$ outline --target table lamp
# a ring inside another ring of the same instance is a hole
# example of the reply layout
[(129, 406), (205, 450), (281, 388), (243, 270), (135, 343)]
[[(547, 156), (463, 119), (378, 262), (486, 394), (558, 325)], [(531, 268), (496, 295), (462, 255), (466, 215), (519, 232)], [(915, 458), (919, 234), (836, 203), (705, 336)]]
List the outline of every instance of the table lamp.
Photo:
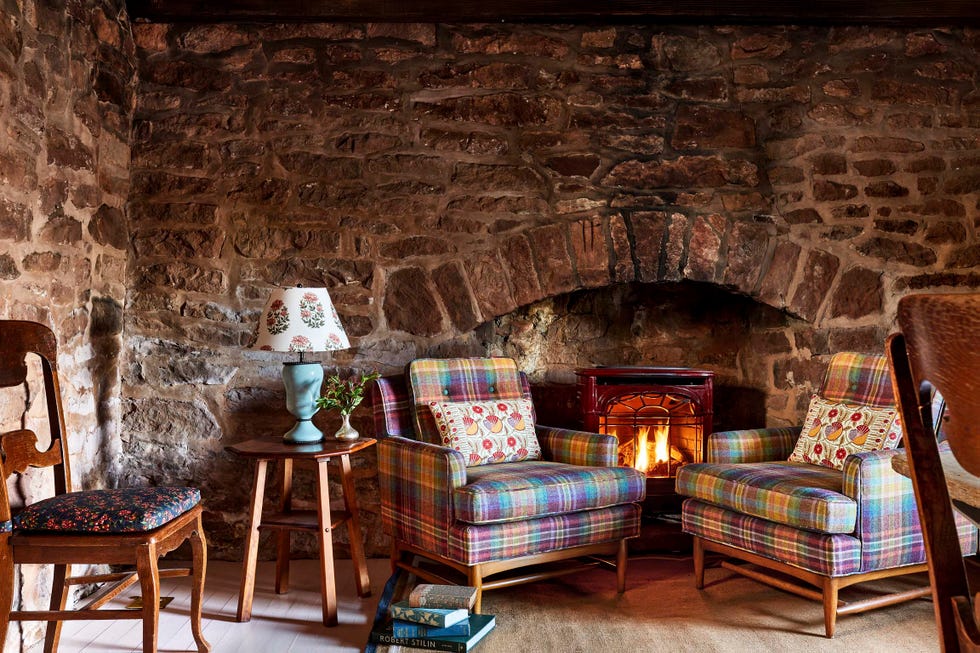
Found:
[(287, 410), (297, 419), (296, 423), (283, 437), (284, 442), (298, 444), (316, 443), (323, 439), (323, 432), (313, 424), (312, 418), (318, 410), (315, 400), (319, 397), (324, 373), (321, 362), (304, 362), (304, 353), (339, 350), (349, 348), (350, 344), (326, 288), (312, 288), (297, 287), (275, 289), (271, 294), (260, 317), (256, 339), (250, 348), (268, 351), (299, 352), (299, 361), (285, 361), (282, 372), (286, 395)]

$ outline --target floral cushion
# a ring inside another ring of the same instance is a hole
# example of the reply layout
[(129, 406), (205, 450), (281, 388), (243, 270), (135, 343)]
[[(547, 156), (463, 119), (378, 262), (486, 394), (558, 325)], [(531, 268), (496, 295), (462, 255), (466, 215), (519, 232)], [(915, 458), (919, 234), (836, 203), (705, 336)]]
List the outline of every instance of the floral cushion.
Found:
[(853, 453), (897, 448), (902, 436), (901, 424), (895, 407), (877, 408), (832, 402), (815, 395), (811, 401), (801, 434), (788, 461), (810, 463), (842, 470), (845, 457)]
[(46, 531), (94, 533), (125, 533), (149, 531), (163, 525), (197, 505), (201, 498), (199, 489), (184, 487), (159, 487), (155, 488), (133, 488), (72, 492), (56, 496), (30, 505), (14, 518), (14, 531)]
[(540, 458), (540, 447), (535, 433), (531, 401), (527, 399), (500, 399), (491, 401), (430, 402), (429, 407), (439, 432), (443, 445), (454, 448), (465, 456), (468, 466), (536, 459)]

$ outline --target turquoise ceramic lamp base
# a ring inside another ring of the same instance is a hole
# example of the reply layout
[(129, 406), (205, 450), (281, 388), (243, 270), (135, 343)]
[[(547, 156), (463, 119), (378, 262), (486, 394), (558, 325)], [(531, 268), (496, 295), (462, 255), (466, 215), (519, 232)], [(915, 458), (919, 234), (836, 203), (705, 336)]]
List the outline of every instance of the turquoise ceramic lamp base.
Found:
[(288, 411), (297, 418), (297, 422), (283, 437), (284, 442), (294, 444), (308, 444), (322, 441), (324, 436), (321, 430), (313, 424), (312, 418), (319, 409), (315, 403), (320, 391), (323, 378), (323, 366), (318, 362), (304, 362), (288, 362), (284, 364), (282, 374), (286, 392), (286, 402)]

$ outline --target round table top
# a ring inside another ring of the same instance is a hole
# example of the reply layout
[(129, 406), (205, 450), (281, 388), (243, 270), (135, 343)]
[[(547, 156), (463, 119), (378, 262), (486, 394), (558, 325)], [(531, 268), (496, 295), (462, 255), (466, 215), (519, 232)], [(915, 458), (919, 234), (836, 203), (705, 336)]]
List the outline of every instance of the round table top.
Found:
[(339, 456), (354, 453), (376, 444), (375, 438), (363, 437), (353, 441), (340, 441), (329, 437), (317, 443), (301, 444), (295, 444), (284, 442), (281, 436), (267, 436), (252, 439), (226, 446), (227, 450), (244, 457), (264, 459), (297, 458), (315, 459)]

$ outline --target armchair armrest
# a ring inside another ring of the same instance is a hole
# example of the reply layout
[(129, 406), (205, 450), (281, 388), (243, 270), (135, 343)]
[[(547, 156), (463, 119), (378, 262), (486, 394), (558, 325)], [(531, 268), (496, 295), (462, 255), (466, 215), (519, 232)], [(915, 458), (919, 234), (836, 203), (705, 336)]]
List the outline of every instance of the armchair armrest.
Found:
[(385, 531), (397, 539), (435, 552), (444, 549), (445, 535), (453, 521), (453, 494), (455, 489), (466, 484), (467, 480), (464, 456), (454, 449), (395, 436), (378, 440), (378, 478), (382, 521)]
[[(863, 564), (864, 568), (877, 568), (883, 559), (888, 566), (919, 563), (925, 560), (920, 523), (912, 481), (894, 470), (891, 463), (893, 457), (905, 451), (903, 449), (865, 452), (849, 455), (844, 461), (842, 493), (854, 499), (857, 504), (857, 536), (861, 539)], [(954, 511), (956, 524), (964, 554), (973, 554), (977, 548), (977, 530), (964, 516)]]
[(616, 466), (618, 458), (617, 453), (618, 442), (615, 436), (539, 425), (535, 425), (536, 433), (544, 460), (584, 466)]
[(902, 450), (887, 450), (866, 452), (850, 455), (844, 460), (842, 493), (856, 501), (857, 505), (856, 535), (862, 541), (862, 566), (866, 568), (877, 568), (919, 563), (925, 560), (914, 491), (911, 480), (893, 470), (890, 459)]
[(786, 460), (792, 452), (801, 431), (801, 426), (725, 431), (712, 433), (708, 436), (706, 446), (706, 461), (713, 463), (741, 463)]

